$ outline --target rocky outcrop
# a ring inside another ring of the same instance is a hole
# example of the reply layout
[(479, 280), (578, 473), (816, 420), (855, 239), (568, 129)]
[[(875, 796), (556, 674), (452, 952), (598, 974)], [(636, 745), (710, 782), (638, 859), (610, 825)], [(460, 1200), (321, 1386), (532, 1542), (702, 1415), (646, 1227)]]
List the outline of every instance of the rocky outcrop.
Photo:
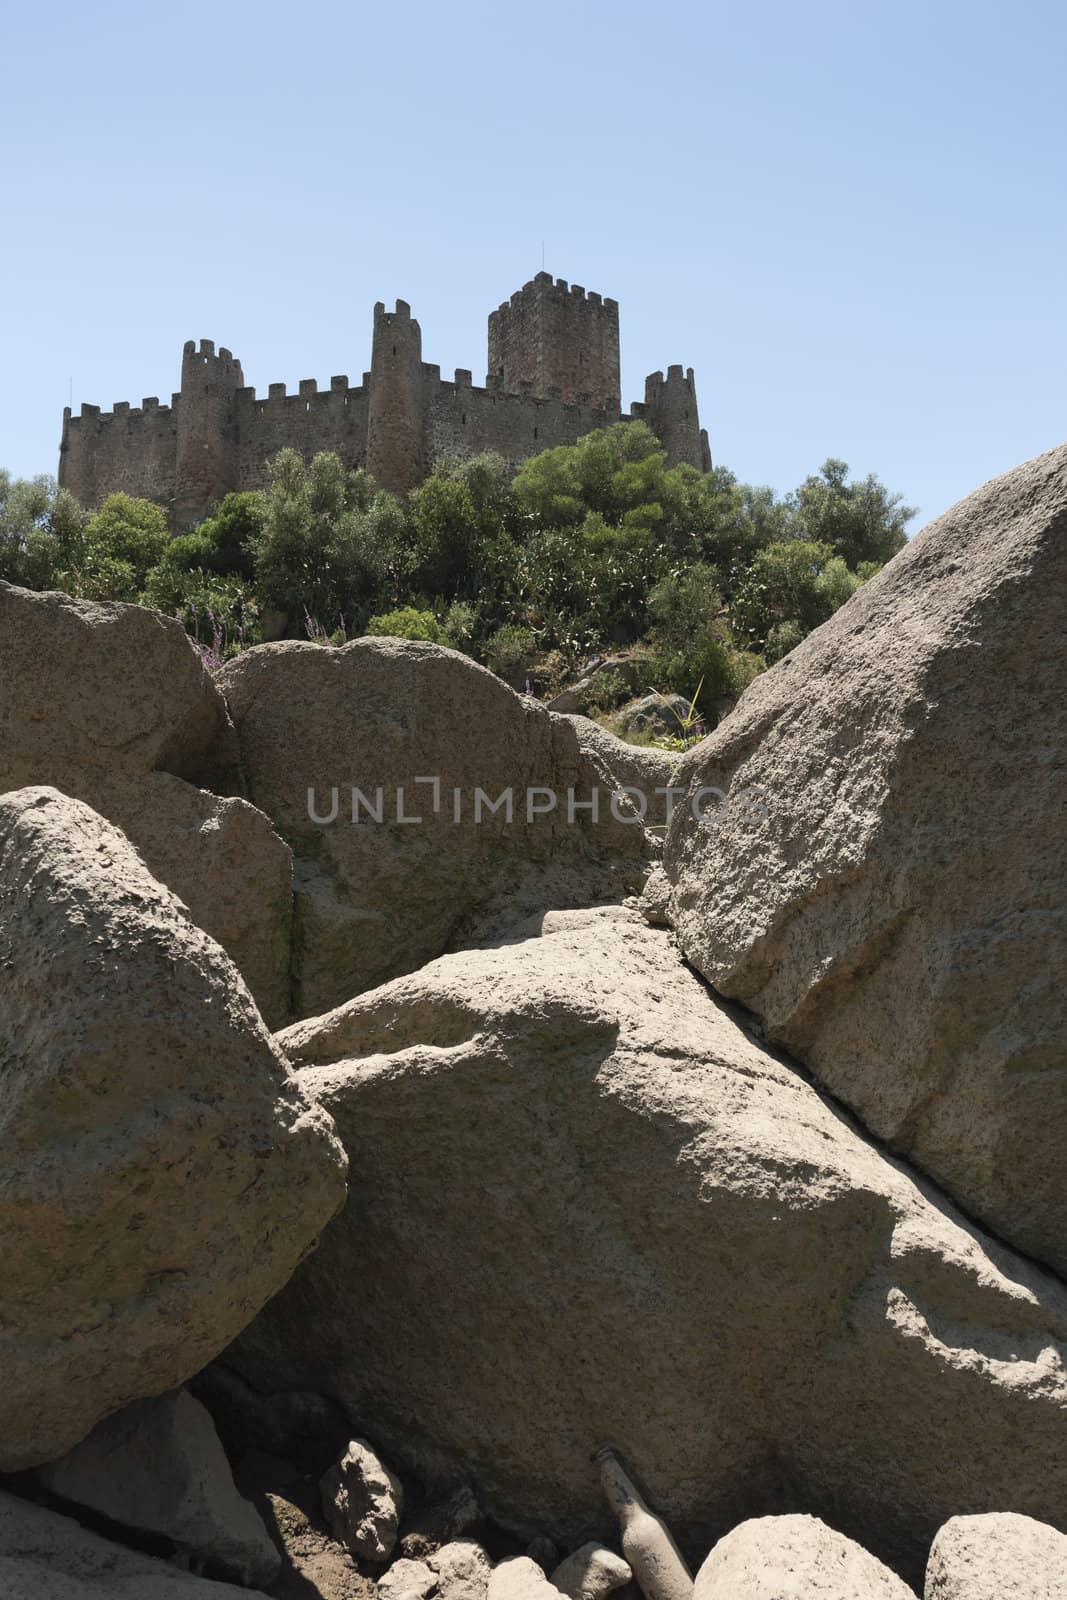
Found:
[(483, 1546), (473, 1540), (457, 1540), (442, 1546), (427, 1558), (427, 1564), (437, 1579), (437, 1590), (440, 1600), (485, 1600), (492, 1568), (492, 1564)]
[(164, 771), (196, 782), (208, 771), (232, 766), (236, 752), (224, 702), (180, 622), (136, 605), (76, 600), (62, 593), (37, 593), (0, 582), (0, 680), (6, 689), (0, 704), (0, 789), (47, 783), (75, 796), (82, 786), (133, 781), (152, 771)]
[(437, 1576), (425, 1561), (402, 1558), (393, 1562), (378, 1581), (378, 1594), (381, 1600), (426, 1600), (437, 1589)]
[(277, 1027), (290, 1017), (291, 853), (262, 814), (242, 799), (222, 798), (196, 785), (207, 783), (224, 787), (236, 780), (236, 742), (223, 700), (179, 621), (138, 606), (78, 601), (61, 594), (39, 594), (0, 583), (0, 792), (47, 784), (87, 803), (126, 833), (152, 872), (185, 902), (194, 920), (224, 947), (241, 971), (268, 1023)]
[(610, 1548), (595, 1541), (589, 1541), (569, 1556), (551, 1572), (551, 1584), (571, 1600), (604, 1600), (607, 1595), (631, 1582), (633, 1574), (627, 1562)]
[(564, 714), (584, 714), (591, 706), (599, 705), (604, 709), (609, 709), (637, 690), (647, 664), (636, 656), (615, 656), (601, 659), (587, 665), (573, 681), (546, 702), (549, 710)]
[(925, 1600), (1025, 1600), (1067, 1600), (1067, 1536), (1053, 1528), (1024, 1516), (1009, 1513), (954, 1517), (939, 1531), (931, 1549), (926, 1573)]
[(618, 723), (625, 732), (651, 735), (677, 737), (683, 733), (692, 708), (691, 702), (681, 695), (652, 692), (628, 703), (618, 712)]
[(188, 1558), (227, 1569), (241, 1583), (268, 1585), (280, 1570), (280, 1556), (255, 1510), (236, 1490), (222, 1446), (207, 1410), (183, 1388), (162, 1396), (132, 1404), (104, 1419), (68, 1455), (38, 1470), (38, 1479), (58, 1498), (107, 1517), (114, 1525), (164, 1538)]
[(329, 1469), (320, 1482), (324, 1512), (335, 1537), (356, 1556), (372, 1563), (388, 1561), (395, 1547), (404, 1503), (403, 1488), (399, 1481), (365, 1441), (353, 1439), (339, 1462)]
[[(364, 637), (338, 649), (296, 642), (259, 646), (232, 660), (218, 676), (236, 727), (251, 796), (294, 850), (299, 1015), (314, 1014), (433, 958), (461, 940), (471, 919), (517, 885), (552, 875), (549, 904), (581, 904), (626, 892), (642, 875), (644, 840), (642, 827), (616, 821), (609, 805), (614, 782), (593, 754), (583, 751), (572, 727), (458, 653), (418, 642)], [(599, 788), (599, 819), (579, 807)]]
[(89, 1531), (74, 1520), (0, 1490), (0, 1591), (7, 1600), (239, 1600), (267, 1600), (261, 1590), (236, 1590), (231, 1584), (207, 1581), (180, 1570), (162, 1560), (129, 1549)]
[(601, 763), (620, 790), (629, 790), (635, 806), (648, 828), (661, 828), (667, 821), (670, 809), (668, 792), (676, 780), (680, 753), (653, 746), (628, 744), (588, 717), (576, 715), (565, 718), (575, 731), (580, 748)]
[(123, 1404), (173, 1387), (205, 1365), (284, 1282), (343, 1199), (345, 1162), (328, 1116), (307, 1102), (266, 1030), (235, 967), (170, 892), (152, 878), (123, 835), (83, 804), (45, 787), (0, 796), (0, 1054), (4, 1074), (0, 1113), (0, 1198), (4, 1219), (4, 1314), (1, 1332), (0, 1467), (14, 1469), (52, 1460), (79, 1442), (97, 1420)]
[(1067, 1273), (1067, 1190), (1063, 1178), (1067, 1083), (1062, 1061), (1067, 1027), (1067, 701), (1063, 691), (1067, 606), (1067, 449), (1066, 445), (999, 477), (932, 524), (827, 623), (751, 686), (727, 723), (686, 757), (678, 776), (706, 817), (698, 826), (680, 805), (665, 850), (672, 914), (685, 954), (723, 994), (740, 1000), (878, 1134), (943, 1183), (964, 1206), (1012, 1244)]
[(490, 1576), (487, 1593), (487, 1600), (561, 1600), (560, 1592), (546, 1576), (541, 1567), (528, 1556), (519, 1556), (506, 1559), (495, 1566)]
[(455, 953), (280, 1036), (306, 1091), (335, 1116), (355, 1173), (348, 1203), (320, 1247), (229, 1353), (259, 1388), (322, 1385), (361, 1421), (398, 1469), (471, 1482), (488, 1513), (523, 1537), (543, 1531), (570, 1545), (613, 1531), (589, 1455), (599, 1439), (616, 1439), (691, 1558), (742, 1518), (800, 1503), (918, 1572), (937, 1526), (961, 1508), (1006, 1507), (1058, 1523), (1067, 1503), (1067, 1290), (983, 1235), (872, 1145), (795, 1070), (763, 1049), (683, 966), (669, 939), (621, 907), (545, 917), (542, 936), (492, 950)]
[(269, 1027), (280, 1026), (290, 1018), (290, 945), (292, 929), (292, 857), (289, 849), (274, 831), (265, 815), (242, 798), (220, 797), (165, 773), (154, 773), (133, 784), (94, 795), (96, 808), (127, 835), (151, 872), (183, 901), (193, 920), (216, 940), (234, 961)]
[(915, 1600), (914, 1591), (864, 1549), (811, 1515), (784, 1515), (748, 1520), (719, 1541), (700, 1569), (695, 1583), (695, 1600)]

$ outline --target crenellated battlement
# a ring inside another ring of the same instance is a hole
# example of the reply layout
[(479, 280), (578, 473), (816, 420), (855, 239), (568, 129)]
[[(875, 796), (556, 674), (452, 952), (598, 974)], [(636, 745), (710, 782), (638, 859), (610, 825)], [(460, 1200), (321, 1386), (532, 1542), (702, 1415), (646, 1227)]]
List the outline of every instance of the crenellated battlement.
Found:
[(269, 481), (268, 461), (287, 445), (309, 458), (319, 450), (335, 450), (348, 468), (365, 467), (382, 487), (403, 491), (421, 482), (437, 458), (492, 450), (516, 465), (538, 451), (620, 420), (645, 420), (662, 439), (669, 461), (710, 466), (706, 437), (698, 427), (694, 373), (678, 364), (647, 377), (644, 398), (624, 414), (620, 403), (618, 303), (542, 270), (489, 315), (488, 369), (483, 386), (475, 385), (471, 368), (457, 367), (447, 380), (438, 365), (422, 361), (421, 329), (406, 300), (374, 305), (371, 370), (352, 386), (346, 374), (334, 375), (321, 388), (317, 379), (269, 383), (265, 396), (244, 382), (241, 364), (229, 349), (209, 339), (187, 340), (182, 349), (180, 389), (166, 405), (153, 395), (137, 406), (120, 400), (109, 412), (85, 402), (77, 415), (64, 408), (59, 479), (88, 505), (96, 505), (116, 486), (166, 503), (176, 528), (192, 524), (231, 489), (261, 487)]
[(182, 366), (183, 389), (187, 378), (199, 377), (228, 383), (235, 387), (243, 386), (243, 377), (240, 363), (226, 347), (220, 347), (217, 351), (213, 340), (201, 338), (198, 345), (196, 340), (187, 340), (183, 347)]
[(614, 299), (602, 296), (598, 291), (586, 291), (581, 285), (571, 284), (562, 278), (554, 279), (552, 274), (543, 271), (527, 282), (497, 307), (497, 314), (518, 308), (537, 299), (552, 295), (562, 300), (565, 296), (572, 303), (585, 305), (591, 310), (606, 309), (618, 313), (618, 303)]
[(66, 406), (63, 411), (64, 425), (71, 428), (77, 428), (84, 422), (107, 425), (118, 419), (136, 419), (147, 416), (166, 417), (172, 413), (172, 405), (161, 405), (157, 396), (144, 398), (138, 408), (130, 402), (114, 402), (112, 410), (106, 411), (99, 406), (82, 401), (78, 415), (73, 414), (70, 406)]
[(290, 391), (285, 382), (270, 383), (265, 397), (257, 399), (257, 389), (253, 386), (243, 386), (235, 390), (235, 400), (241, 408), (253, 406), (262, 407), (272, 403), (310, 401), (316, 404), (347, 399), (351, 394), (363, 394), (363, 386), (350, 386), (347, 375), (335, 375), (330, 378), (328, 388), (320, 389), (316, 379), (300, 379), (296, 390)]

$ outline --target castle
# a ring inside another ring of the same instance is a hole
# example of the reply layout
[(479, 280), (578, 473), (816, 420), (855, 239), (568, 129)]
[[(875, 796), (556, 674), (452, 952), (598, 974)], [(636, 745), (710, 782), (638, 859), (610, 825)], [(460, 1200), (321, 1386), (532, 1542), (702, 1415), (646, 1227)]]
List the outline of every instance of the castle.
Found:
[(314, 379), (301, 380), (294, 395), (282, 383), (270, 385), (266, 399), (245, 385), (239, 360), (209, 340), (185, 343), (180, 388), (167, 407), (151, 396), (138, 407), (118, 402), (110, 413), (84, 403), (77, 418), (65, 407), (58, 481), (90, 508), (118, 490), (166, 504), (175, 528), (190, 527), (229, 491), (265, 487), (269, 460), (286, 445), (308, 458), (322, 449), (336, 452), (348, 468), (365, 467), (379, 486), (402, 493), (422, 482), (438, 458), (494, 451), (515, 465), (550, 446), (573, 443), (585, 433), (622, 420), (643, 419), (660, 438), (670, 464), (687, 463), (700, 470), (711, 469), (707, 436), (699, 424), (693, 372), (676, 365), (646, 378), (644, 401), (621, 413), (618, 302), (541, 272), (489, 316), (486, 386), (473, 386), (471, 371), (457, 368), (453, 381), (442, 379), (439, 367), (422, 361), (421, 332), (405, 301), (388, 313), (380, 302), (374, 309), (371, 369), (358, 386), (337, 375), (322, 392)]

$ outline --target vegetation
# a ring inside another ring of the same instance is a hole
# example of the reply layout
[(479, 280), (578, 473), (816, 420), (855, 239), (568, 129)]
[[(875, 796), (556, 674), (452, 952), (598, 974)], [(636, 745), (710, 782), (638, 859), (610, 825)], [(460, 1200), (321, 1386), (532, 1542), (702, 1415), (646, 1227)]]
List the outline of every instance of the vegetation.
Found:
[(833, 459), (786, 497), (738, 481), (722, 467), (705, 476), (686, 466), (668, 469), (658, 441), (643, 423), (621, 423), (530, 459), (515, 475), (493, 455), (446, 463), (406, 498), (376, 490), (365, 472), (346, 472), (336, 455), (322, 452), (307, 464), (294, 450), (283, 450), (271, 464), (271, 485), (262, 493), (230, 494), (195, 530), (170, 539), (163, 508), (117, 493), (89, 515), (47, 477), (19, 482), (0, 472), (0, 577), (33, 588), (57, 587), (84, 598), (138, 601), (179, 616), (212, 662), (266, 637), (305, 637), (332, 644), (366, 633), (429, 640), (465, 651), (517, 686), (549, 687), (594, 651), (633, 649), (642, 656), (641, 682), (692, 701), (692, 722), (714, 720), (718, 701), (738, 694), (757, 672), (795, 647), (904, 544), (911, 510), (874, 477), (850, 482), (846, 463)]

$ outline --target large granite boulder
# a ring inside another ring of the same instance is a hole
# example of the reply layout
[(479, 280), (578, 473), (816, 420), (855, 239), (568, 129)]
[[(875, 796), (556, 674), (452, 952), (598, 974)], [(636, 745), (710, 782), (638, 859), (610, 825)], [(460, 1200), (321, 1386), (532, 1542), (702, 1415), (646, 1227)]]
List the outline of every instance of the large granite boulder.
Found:
[(236, 741), (223, 700), (179, 621), (135, 605), (79, 601), (58, 593), (35, 593), (0, 582), (0, 793), (29, 785), (50, 785), (85, 802), (127, 833), (153, 874), (183, 899), (196, 923), (223, 945), (240, 970), (270, 1026), (279, 1026), (290, 1017), (291, 853), (263, 815), (243, 799), (220, 797), (201, 785), (226, 789), (237, 781)]
[(234, 961), (269, 1027), (279, 1027), (291, 1018), (292, 854), (261, 811), (242, 798), (222, 797), (163, 772), (153, 772), (135, 783), (96, 791), (94, 808), (125, 832), (152, 874), (182, 900), (193, 920), (219, 944)]
[(816, 1513), (917, 1575), (937, 1526), (952, 1513), (1005, 1507), (1063, 1524), (1067, 1497), (1067, 1289), (979, 1232), (873, 1145), (797, 1071), (762, 1048), (683, 965), (669, 937), (620, 907), (548, 915), (540, 938), (448, 956), (279, 1036), (307, 1093), (334, 1116), (354, 1173), (347, 1205), (311, 1257), (227, 1354), (258, 1389), (318, 1386), (347, 1409), (401, 1473), (470, 1483), (487, 1512), (524, 1537), (547, 1532), (564, 1547), (616, 1535), (589, 1456), (603, 1439), (614, 1441), (693, 1560), (743, 1517), (799, 1508)]
[(0, 679), (6, 689), (0, 704), (0, 788), (16, 788), (46, 781), (69, 794), (92, 782), (131, 781), (158, 769), (195, 782), (216, 764), (232, 765), (235, 753), (224, 703), (180, 621), (136, 605), (78, 600), (57, 592), (35, 593), (0, 581)]
[(328, 1116), (307, 1101), (266, 1029), (235, 967), (170, 892), (152, 878), (123, 835), (83, 804), (46, 788), (29, 788), (0, 797), (0, 1210), (3, 1216), (4, 1301), (0, 1340), (0, 1469), (21, 1468), (54, 1459), (82, 1439), (95, 1422), (116, 1407), (176, 1385), (203, 1367), (287, 1279), (343, 1199), (345, 1162)]
[[(252, 648), (227, 664), (218, 677), (236, 727), (251, 798), (293, 848), (295, 863), (297, 1013), (314, 1015), (453, 947), (494, 902), (522, 897), (532, 885), (542, 904), (581, 904), (626, 893), (642, 876), (646, 838), (639, 823), (617, 820), (610, 804), (616, 781), (590, 749), (583, 749), (569, 720), (555, 717), (461, 654), (428, 643), (365, 637), (338, 649), (291, 641)], [(584, 808), (597, 789), (598, 819)]]
[(915, 1600), (915, 1592), (863, 1548), (810, 1515), (787, 1515), (752, 1519), (735, 1528), (718, 1543), (697, 1573), (693, 1600)]
[(1067, 1123), (1067, 694), (1067, 445), (986, 485), (928, 527), (832, 619), (751, 686), (731, 718), (685, 758), (678, 776), (690, 792), (676, 812), (665, 853), (673, 919), (685, 954), (720, 992), (741, 1001), (876, 1133), (942, 1182), (969, 1211), (1021, 1249), (1067, 1272), (1067, 1186), (1062, 1175)]
[(939, 1530), (931, 1549), (926, 1573), (925, 1600), (1067, 1600), (1067, 1536), (1046, 1524), (1013, 1513), (954, 1517)]
[(184, 1388), (136, 1402), (102, 1419), (85, 1439), (63, 1457), (37, 1470), (37, 1480), (61, 1500), (96, 1513), (118, 1527), (166, 1540), (185, 1559), (222, 1569), (239, 1582), (269, 1584), (280, 1573), (281, 1557), (253, 1505), (237, 1492), (222, 1444), (207, 1409)]
[(152, 1556), (126, 1548), (85, 1529), (73, 1519), (0, 1490), (0, 1592), (6, 1600), (267, 1600), (261, 1590), (237, 1589), (231, 1584), (204, 1580)]

